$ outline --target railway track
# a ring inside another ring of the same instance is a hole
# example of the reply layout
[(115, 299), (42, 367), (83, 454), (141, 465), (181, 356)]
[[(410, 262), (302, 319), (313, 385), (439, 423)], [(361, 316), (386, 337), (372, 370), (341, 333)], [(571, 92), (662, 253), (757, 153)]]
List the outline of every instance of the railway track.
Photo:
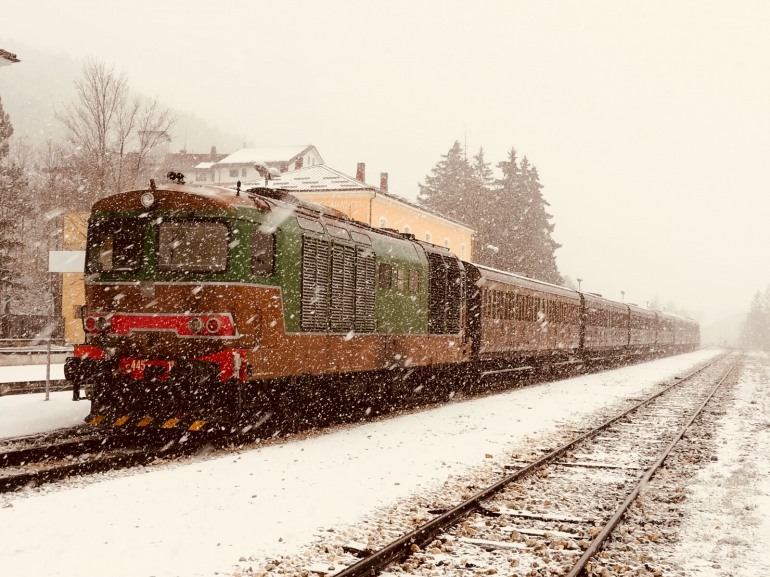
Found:
[(52, 438), (44, 437), (36, 442), (32, 440), (10, 443), (0, 448), (0, 494), (28, 487), (32, 487), (72, 477), (149, 464), (160, 458), (167, 459), (189, 454), (197, 450), (202, 445), (212, 441), (211, 437), (192, 439), (153, 435), (104, 435), (83, 433), (81, 427), (66, 433), (62, 433)]
[[(655, 395), (638, 403), (533, 462), (513, 464), (503, 479), (479, 491), (452, 509), (430, 511), (433, 517), (407, 533), (382, 545), (354, 543), (318, 543), (318, 562), (307, 562), (307, 555), (292, 568), (305, 572), (346, 577), (383, 573), (390, 575), (413, 574), (436, 575), (467, 574), (579, 575), (587, 573), (602, 575), (600, 550), (628, 509), (732, 371), (735, 364), (734, 358), (720, 358), (667, 386)], [(388, 535), (388, 529), (370, 528), (373, 534)], [(329, 562), (329, 551), (345, 551)], [(282, 570), (286, 572), (293, 562), (284, 559)]]

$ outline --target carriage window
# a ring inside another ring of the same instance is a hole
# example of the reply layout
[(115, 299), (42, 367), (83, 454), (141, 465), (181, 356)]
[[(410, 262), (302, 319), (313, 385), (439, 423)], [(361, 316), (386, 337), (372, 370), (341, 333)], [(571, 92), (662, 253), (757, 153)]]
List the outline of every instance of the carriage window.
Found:
[(262, 276), (271, 276), (274, 270), (274, 252), (275, 240), (274, 235), (255, 231), (252, 242), (252, 267), (255, 274)]
[(161, 223), (159, 229), (158, 269), (163, 270), (198, 272), (211, 272), (224, 271), (227, 265), (228, 247), (228, 228), (223, 222), (211, 221), (173, 221)]
[(142, 261), (142, 239), (144, 227), (135, 220), (123, 219), (110, 219), (93, 222), (89, 227), (87, 247), (88, 257), (88, 271), (93, 272), (126, 271), (134, 271), (140, 268)]

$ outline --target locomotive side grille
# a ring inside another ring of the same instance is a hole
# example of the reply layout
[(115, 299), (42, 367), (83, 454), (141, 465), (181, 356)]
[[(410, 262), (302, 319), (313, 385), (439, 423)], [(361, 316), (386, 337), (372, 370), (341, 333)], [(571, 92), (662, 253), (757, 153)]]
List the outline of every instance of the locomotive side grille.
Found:
[(461, 324), (461, 308), (463, 297), (463, 272), (460, 267), (459, 262), (455, 259), (446, 259), (447, 265), (447, 292), (446, 315), (446, 332), (453, 334), (460, 332)]
[(375, 328), (375, 302), (376, 268), (375, 256), (371, 248), (336, 242), (330, 243), (324, 239), (304, 234), (302, 256), (302, 300), (301, 329), (305, 331), (327, 331), (340, 332), (344, 331), (373, 332)]
[(375, 296), (376, 268), (375, 257), (370, 248), (357, 247), (356, 251), (355, 319), (355, 330), (359, 332), (373, 332), (375, 328)]
[(456, 260), (436, 253), (428, 253), (430, 281), (429, 296), (429, 334), (453, 334), (459, 332), (461, 323), (462, 288), (462, 270)]
[(332, 243), (330, 329), (334, 331), (353, 330), (355, 322), (355, 305), (356, 287), (355, 264), (356, 252), (355, 247), (341, 244)]
[(301, 326), (303, 330), (314, 331), (327, 330), (329, 323), (329, 263), (330, 257), (329, 246), (326, 240), (303, 235), (302, 264), (302, 305)]
[(434, 334), (441, 334), (445, 333), (445, 323), (444, 306), (446, 302), (446, 284), (447, 270), (442, 256), (431, 252), (428, 256), (429, 262), (430, 285), (429, 286), (429, 333)]

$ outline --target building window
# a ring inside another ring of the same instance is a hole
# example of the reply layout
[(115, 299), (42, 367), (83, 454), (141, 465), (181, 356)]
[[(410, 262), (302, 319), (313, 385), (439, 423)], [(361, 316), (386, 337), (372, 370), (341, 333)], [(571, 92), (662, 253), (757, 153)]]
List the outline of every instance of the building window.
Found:
[(386, 228), (387, 226), (387, 221), (385, 217), (380, 217), (379, 220), (379, 227), (382, 228)]
[(196, 181), (205, 181), (207, 180), (206, 175), (205, 173), (196, 173)]
[(449, 239), (445, 237), (443, 243), (444, 247), (448, 249), (450, 248), (450, 243)]
[(467, 245), (463, 244), (461, 246), (461, 259), (465, 259), (466, 257), (466, 246)]
[(229, 176), (232, 177), (238, 177), (239, 173), (238, 169), (230, 169), (229, 172)]
[(425, 235), (425, 241), (429, 243), (432, 242), (432, 236), (430, 232), (426, 232)]
[(404, 225), (403, 230), (404, 233), (409, 234), (411, 233), (411, 229), (409, 225)]

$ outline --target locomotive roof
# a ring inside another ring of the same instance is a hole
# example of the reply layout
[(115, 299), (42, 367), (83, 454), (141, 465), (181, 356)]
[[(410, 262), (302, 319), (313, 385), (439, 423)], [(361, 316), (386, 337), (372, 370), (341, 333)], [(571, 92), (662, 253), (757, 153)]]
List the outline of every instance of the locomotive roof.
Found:
[[(264, 212), (269, 212), (276, 208), (285, 208), (302, 215), (314, 218), (322, 217), (333, 220), (343, 227), (352, 227), (387, 237), (414, 242), (397, 231), (375, 228), (365, 223), (353, 220), (338, 210), (294, 197), (286, 191), (259, 187), (240, 191), (238, 196), (235, 189), (206, 185), (192, 185), (172, 183), (118, 193), (96, 201), (92, 207), (93, 211), (111, 212), (122, 211), (128, 212), (148, 210), (141, 202), (142, 195), (152, 193), (155, 198), (151, 210), (206, 210), (257, 209)], [(443, 248), (419, 242), (433, 252), (443, 252)]]
[(222, 187), (175, 184), (167, 184), (158, 186), (118, 193), (97, 201), (93, 206), (93, 211), (125, 211), (146, 210), (141, 201), (141, 197), (146, 193), (152, 193), (155, 197), (154, 209), (189, 209), (202, 210), (211, 209), (256, 208), (266, 211), (270, 210), (270, 206), (262, 199), (251, 199), (244, 193), (238, 196), (231, 190)]

